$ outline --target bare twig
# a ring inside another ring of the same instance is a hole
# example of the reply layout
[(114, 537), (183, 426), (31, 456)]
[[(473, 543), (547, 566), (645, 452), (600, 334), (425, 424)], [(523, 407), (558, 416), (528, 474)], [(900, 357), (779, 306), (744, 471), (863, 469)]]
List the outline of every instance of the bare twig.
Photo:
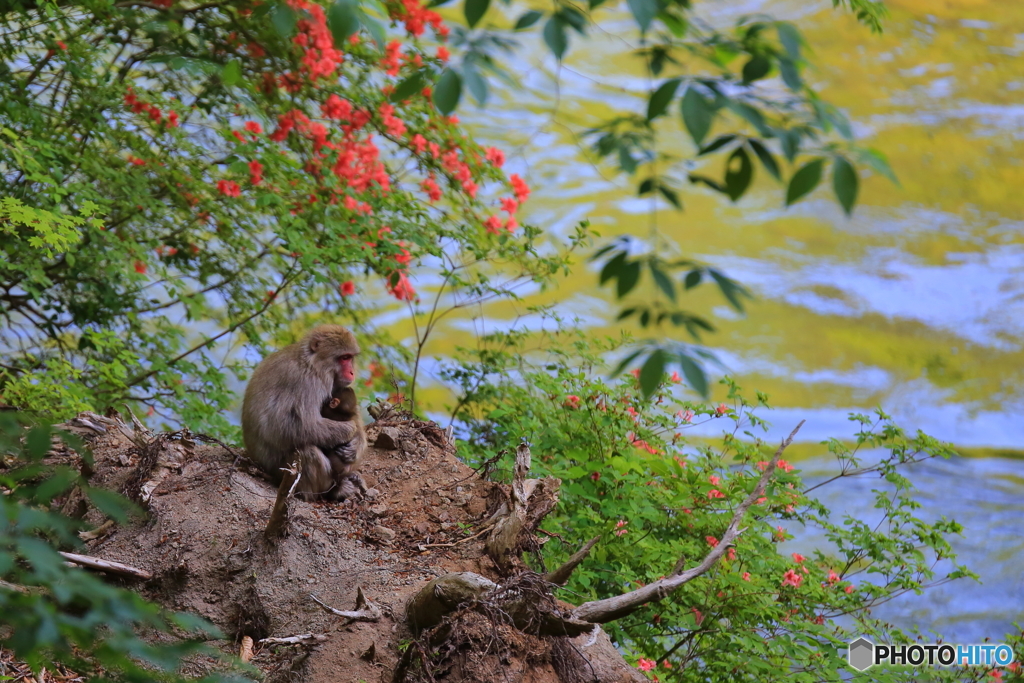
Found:
[(788, 437), (783, 441), (760, 477), (753, 491), (737, 507), (729, 524), (719, 543), (704, 559), (699, 565), (688, 570), (654, 582), (636, 590), (609, 598), (588, 602), (581, 605), (571, 612), (573, 617), (580, 620), (595, 623), (606, 623), (628, 615), (647, 603), (661, 600), (683, 585), (708, 571), (724, 554), (741, 532), (739, 526), (746, 511), (762, 495), (767, 484), (774, 472), (780, 457), (805, 422), (801, 421)]
[(314, 644), (325, 641), (329, 638), (329, 634), (304, 634), (287, 637), (271, 637), (262, 639), (259, 641), (261, 645), (284, 644)]
[(558, 585), (565, 585), (575, 569), (589, 554), (591, 550), (600, 538), (600, 536), (596, 536), (589, 541), (579, 550), (569, 558), (569, 560), (556, 570), (544, 574), (542, 578), (546, 581)]
[(455, 546), (477, 538), (485, 533), (493, 526), (493, 522), (484, 525), (482, 529), (474, 535), (449, 543), (420, 544), (416, 547), (420, 548), (445, 547), (453, 547)]
[(310, 598), (328, 612), (335, 615), (347, 618), (353, 621), (378, 621), (381, 616), (381, 611), (377, 604), (367, 601), (360, 586), (357, 590), (356, 609), (352, 611), (339, 610), (328, 605), (317, 598), (314, 594), (310, 594)]
[(289, 468), (281, 468), (284, 474), (280, 483), (274, 507), (264, 533), (265, 538), (272, 541), (280, 537), (283, 533), (286, 525), (288, 508), (288, 500), (301, 478), (301, 474), (298, 469), (298, 461), (294, 461)]
[(117, 562), (66, 552), (60, 552), (60, 555), (70, 562), (87, 568), (145, 580), (151, 579), (153, 575), (150, 572)]

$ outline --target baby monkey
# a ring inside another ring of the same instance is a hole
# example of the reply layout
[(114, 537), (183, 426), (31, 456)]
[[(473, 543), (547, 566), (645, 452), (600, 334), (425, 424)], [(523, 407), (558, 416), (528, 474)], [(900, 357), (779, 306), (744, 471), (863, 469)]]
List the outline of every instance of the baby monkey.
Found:
[[(356, 454), (347, 442), (328, 446), (321, 446), (321, 450), (330, 462), (334, 488), (344, 493), (345, 498), (351, 496), (353, 486), (365, 495), (367, 487), (358, 472), (352, 470)], [(358, 404), (354, 390), (350, 387), (344, 387), (335, 382), (330, 398), (325, 401), (321, 408), (321, 416), (326, 419), (342, 422), (352, 421), (358, 413)]]

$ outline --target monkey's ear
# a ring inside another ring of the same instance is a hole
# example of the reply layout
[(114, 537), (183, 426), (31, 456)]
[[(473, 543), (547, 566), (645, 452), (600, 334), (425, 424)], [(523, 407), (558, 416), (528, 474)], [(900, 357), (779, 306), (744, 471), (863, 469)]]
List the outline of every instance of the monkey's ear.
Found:
[(308, 347), (311, 353), (315, 354), (320, 346), (320, 339), (314, 337), (314, 338), (309, 340)]

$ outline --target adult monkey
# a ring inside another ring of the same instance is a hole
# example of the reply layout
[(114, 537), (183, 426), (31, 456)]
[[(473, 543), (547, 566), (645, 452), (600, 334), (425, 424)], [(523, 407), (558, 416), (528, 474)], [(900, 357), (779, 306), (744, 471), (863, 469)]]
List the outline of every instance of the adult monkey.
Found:
[(360, 349), (350, 331), (340, 325), (322, 325), (310, 331), (298, 342), (269, 355), (257, 366), (244, 395), (242, 415), (243, 438), (248, 456), (276, 479), (281, 476), (280, 470), (297, 458), (301, 474), (297, 492), (307, 498), (323, 497), (332, 500), (343, 500), (356, 494), (362, 482), (358, 474), (358, 466), (366, 446), (366, 436), (358, 409), (346, 420), (335, 420), (322, 416), (321, 411), (334, 392), (348, 387), (355, 379), (354, 360)]

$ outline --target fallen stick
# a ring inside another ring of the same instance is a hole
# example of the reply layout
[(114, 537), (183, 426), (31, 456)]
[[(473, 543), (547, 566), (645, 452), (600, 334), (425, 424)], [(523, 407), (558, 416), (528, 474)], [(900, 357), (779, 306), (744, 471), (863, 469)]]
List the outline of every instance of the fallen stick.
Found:
[(104, 560), (88, 556), (65, 552), (58, 553), (71, 563), (88, 568), (99, 570), (124, 576), (146, 580), (151, 579), (153, 575), (149, 572), (114, 561)]
[(270, 637), (262, 639), (258, 642), (265, 645), (282, 644), (292, 645), (295, 644), (312, 644), (325, 641), (330, 637), (326, 634), (313, 634), (304, 634), (287, 637)]
[(332, 614), (350, 619), (353, 621), (378, 621), (381, 616), (381, 610), (376, 604), (368, 602), (364, 596), (362, 588), (358, 586), (357, 590), (356, 609), (352, 611), (339, 610), (328, 605), (317, 598), (314, 594), (310, 594), (310, 598), (319, 605), (326, 611)]

